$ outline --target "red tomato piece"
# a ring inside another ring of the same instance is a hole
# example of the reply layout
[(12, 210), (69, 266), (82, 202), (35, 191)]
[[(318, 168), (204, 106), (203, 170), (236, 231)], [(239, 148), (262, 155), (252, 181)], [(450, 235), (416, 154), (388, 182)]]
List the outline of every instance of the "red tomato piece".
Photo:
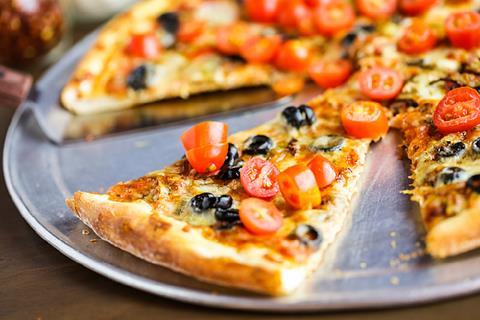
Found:
[(241, 56), (251, 63), (268, 63), (272, 61), (277, 53), (282, 41), (281, 37), (277, 35), (265, 37), (266, 36), (255, 36), (246, 41), (245, 44), (241, 46), (240, 50)]
[(283, 223), (283, 216), (273, 203), (263, 200), (255, 198), (247, 198), (240, 203), (239, 213), (240, 219), (246, 229), (253, 234), (258, 235), (272, 235), (279, 229), (280, 229)]
[(281, 173), (278, 177), (278, 181), (280, 188), (280, 190), (286, 202), (295, 209), (306, 210), (319, 206), (321, 202), (321, 196), (319, 188), (318, 188), (314, 173), (306, 166), (302, 164), (299, 164), (291, 167)]
[(397, 4), (397, 0), (355, 0), (356, 7), (361, 14), (374, 20), (379, 19), (386, 19), (393, 15), (396, 10)]
[(433, 31), (425, 24), (419, 21), (416, 21), (410, 25), (400, 39), (397, 45), (399, 50), (404, 52), (408, 54), (421, 54), (426, 52), (434, 48), (436, 44), (437, 39)]
[(275, 21), (277, 13), (279, 8), (280, 0), (245, 0), (244, 4), (247, 13), (250, 18), (254, 21), (268, 23), (272, 23)]
[(228, 143), (224, 143), (220, 144), (215, 144), (198, 147), (187, 150), (185, 155), (191, 166), (199, 173), (209, 173), (214, 172), (220, 169), (223, 165), (225, 161), (228, 150)]
[(226, 143), (227, 139), (228, 131), (228, 127), (225, 123), (219, 122), (210, 121), (206, 121), (198, 124), (192, 127), (183, 133), (181, 137), (181, 141), (186, 151), (195, 148), (203, 147), (211, 145), (220, 144)]
[(304, 88), (305, 84), (305, 80), (303, 77), (299, 76), (291, 76), (284, 78), (277, 81), (272, 84), (272, 88), (275, 92), (276, 93), (281, 96), (286, 96), (298, 93), (299, 92)]
[(177, 38), (180, 42), (189, 43), (193, 42), (196, 38), (202, 34), (204, 27), (204, 23), (199, 21), (190, 21), (186, 22), (182, 22), (180, 26), (179, 30), (177, 34)]
[(375, 67), (361, 72), (359, 77), (360, 85), (360, 89), (362, 93), (371, 99), (377, 101), (382, 100), (386, 100), (394, 98), (399, 94), (403, 86), (403, 79), (400, 73), (395, 70), (383, 67)]
[(434, 113), (433, 118), (434, 124), (441, 133), (446, 134), (469, 130), (480, 124), (480, 94), (475, 90), (469, 87), (462, 87), (450, 90), (439, 103)]
[(453, 46), (469, 50), (480, 46), (480, 14), (472, 11), (473, 12), (459, 12), (450, 14), (446, 20), (445, 25), (447, 35), (449, 39)]
[(317, 184), (320, 189), (324, 188), (330, 185), (334, 182), (338, 175), (337, 171), (335, 167), (329, 160), (324, 157), (320, 155), (316, 155), (309, 163), (309, 167), (315, 176)]
[(255, 157), (247, 161), (240, 171), (240, 180), (244, 189), (249, 195), (260, 198), (270, 198), (276, 195), (279, 190), (277, 179), (279, 172), (275, 165), (270, 162), (259, 157)]
[(330, 0), (332, 1), (325, 2), (317, 7), (315, 11), (314, 18), (318, 31), (325, 36), (332, 36), (340, 32), (349, 30), (353, 25), (355, 21), (355, 14), (353, 6), (348, 2), (344, 0)]
[(346, 132), (350, 135), (356, 138), (369, 138), (375, 140), (385, 135), (388, 130), (388, 119), (383, 108), (379, 103), (368, 101), (357, 101), (346, 106), (342, 109), (341, 116), (342, 124)]
[(216, 42), (217, 48), (220, 52), (224, 54), (231, 55), (239, 54), (241, 46), (243, 46), (246, 42), (246, 41), (252, 37), (252, 33), (248, 25), (240, 22), (228, 26), (219, 28), (216, 35)]
[(281, 0), (279, 7), (279, 10), (277, 14), (277, 21), (282, 27), (287, 28), (296, 28), (299, 21), (300, 21), (310, 14), (310, 8), (301, 0)]
[(300, 40), (288, 40), (280, 47), (277, 55), (275, 63), (279, 68), (284, 70), (298, 72), (305, 72), (310, 64), (312, 55), (310, 46), (304, 43)]
[(401, 10), (403, 13), (411, 16), (418, 15), (422, 14), (429, 10), (432, 6), (436, 4), (437, 0), (400, 0), (400, 2), (399, 6)]
[(161, 51), (160, 43), (158, 37), (154, 34), (139, 34), (137, 35), (133, 35), (127, 47), (127, 52), (131, 55), (137, 57), (150, 59), (148, 58), (154, 58), (158, 56)]
[(313, 63), (309, 68), (309, 72), (310, 78), (316, 82), (320, 87), (325, 88), (331, 88), (336, 87), (344, 83), (348, 79), (353, 68), (351, 62), (344, 59), (336, 61), (333, 61), (325, 59), (321, 59)]

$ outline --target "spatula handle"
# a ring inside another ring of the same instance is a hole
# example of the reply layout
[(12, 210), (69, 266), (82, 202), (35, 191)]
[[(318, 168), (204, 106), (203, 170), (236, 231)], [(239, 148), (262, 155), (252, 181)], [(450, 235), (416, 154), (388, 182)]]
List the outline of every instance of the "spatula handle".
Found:
[(15, 108), (19, 106), (26, 98), (31, 88), (33, 80), (31, 75), (30, 75), (13, 70), (1, 65), (0, 66), (0, 107), (6, 107)]

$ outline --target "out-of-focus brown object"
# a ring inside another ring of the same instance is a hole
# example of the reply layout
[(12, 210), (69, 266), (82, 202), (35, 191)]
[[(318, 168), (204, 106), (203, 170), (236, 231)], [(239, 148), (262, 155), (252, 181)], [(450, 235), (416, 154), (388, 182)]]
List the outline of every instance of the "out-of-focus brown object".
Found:
[(45, 55), (60, 42), (65, 31), (65, 21), (60, 3), (55, 0), (0, 0), (0, 63), (9, 65), (16, 66), (35, 61)]
[(17, 72), (0, 65), (0, 107), (10, 107), (14, 108), (18, 106), (25, 99), (27, 95), (30, 90), (32, 83), (32, 77), (29, 75)]

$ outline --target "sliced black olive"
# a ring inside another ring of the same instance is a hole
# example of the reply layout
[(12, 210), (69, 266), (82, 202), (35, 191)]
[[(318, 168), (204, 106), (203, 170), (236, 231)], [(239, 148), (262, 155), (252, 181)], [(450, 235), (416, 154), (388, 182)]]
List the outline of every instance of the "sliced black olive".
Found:
[(128, 87), (129, 87), (136, 91), (141, 90), (147, 88), (146, 82), (147, 72), (147, 67), (144, 65), (140, 65), (131, 71), (127, 78), (127, 83)]
[(268, 154), (269, 152), (273, 147), (273, 141), (268, 136), (262, 135), (257, 135), (252, 137), (251, 137), (245, 141), (245, 147), (243, 151), (244, 154), (253, 155), (261, 154), (264, 155)]
[(457, 167), (446, 167), (438, 174), (437, 179), (437, 185), (448, 184), (454, 183), (460, 181), (465, 180), (465, 179), (467, 175), (464, 169)]
[(288, 125), (289, 125), (298, 129), (299, 128), (303, 125), (304, 121), (304, 119), (303, 115), (299, 109), (293, 106), (289, 106), (283, 110), (282, 115), (286, 121)]
[(294, 232), (293, 236), (298, 239), (301, 243), (309, 247), (317, 250), (323, 241), (323, 237), (321, 233), (314, 227), (308, 224), (301, 224), (299, 225), (298, 225)]
[(228, 150), (227, 154), (226, 159), (223, 166), (227, 166), (228, 167), (232, 166), (238, 161), (239, 157), (238, 149), (237, 148), (234, 144), (230, 143), (229, 144)]
[(239, 159), (239, 155), (237, 147), (233, 144), (229, 142), (229, 147), (226, 158), (224, 164), (217, 175), (217, 178), (224, 180), (229, 180), (238, 179), (240, 176), (240, 170), (244, 163), (238, 161)]
[(362, 24), (364, 25), (359, 25), (358, 28), (360, 30), (367, 33), (371, 33), (375, 31), (376, 30), (376, 26), (372, 24)]
[(168, 33), (175, 34), (178, 32), (180, 25), (180, 21), (177, 13), (175, 12), (166, 12), (157, 17), (157, 21)]
[(461, 156), (465, 151), (466, 147), (464, 143), (462, 142), (458, 142), (454, 143), (450, 142), (448, 142), (444, 145), (436, 148), (436, 155), (441, 158), (447, 158), (457, 156)]
[(355, 32), (349, 32), (343, 37), (341, 41), (341, 45), (344, 47), (349, 47), (353, 44), (357, 37), (357, 33)]
[(217, 179), (218, 178), (222, 180), (232, 180), (240, 178), (240, 170), (242, 166), (243, 165), (237, 165), (235, 166), (223, 168), (220, 171), (217, 175)]
[(238, 221), (240, 220), (239, 213), (238, 209), (234, 209), (230, 208), (229, 209), (225, 209), (217, 208), (215, 212), (215, 216), (218, 221), (229, 222), (233, 222)]
[(233, 200), (231, 196), (229, 195), (223, 195), (218, 197), (217, 196), (217, 200), (215, 206), (218, 210), (218, 208), (223, 209), (228, 209), (232, 206), (233, 202)]
[(313, 143), (312, 145), (312, 149), (317, 152), (330, 152), (340, 150), (342, 149), (345, 143), (345, 138), (341, 136), (335, 135), (324, 135), (326, 136), (321, 136), (316, 139)]
[(304, 120), (306, 124), (311, 126), (311, 125), (317, 121), (316, 116), (313, 110), (309, 106), (305, 105), (302, 105), (298, 107), (299, 110), (303, 116)]
[(190, 204), (193, 210), (198, 213), (209, 209), (214, 208), (217, 202), (217, 197), (210, 193), (203, 193), (193, 197), (190, 201)]
[(467, 181), (466, 184), (467, 187), (476, 193), (480, 193), (480, 174), (479, 174), (471, 176)]
[(478, 138), (476, 138), (472, 143), (472, 149), (474, 153), (479, 154), (480, 154), (480, 137)]
[(240, 225), (242, 224), (240, 220), (235, 220), (237, 221), (230, 222), (224, 221), (220, 221), (215, 225), (215, 229), (221, 231), (229, 230), (233, 228), (238, 225)]
[(440, 82), (444, 82), (444, 87), (446, 91), (450, 91), (454, 89), (462, 86), (462, 84), (453, 79), (447, 78), (441, 78), (430, 82), (429, 85), (431, 85)]

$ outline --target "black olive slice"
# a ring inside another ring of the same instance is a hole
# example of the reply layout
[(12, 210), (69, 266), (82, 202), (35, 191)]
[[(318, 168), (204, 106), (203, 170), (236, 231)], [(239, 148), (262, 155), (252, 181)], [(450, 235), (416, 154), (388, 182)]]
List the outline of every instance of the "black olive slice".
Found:
[(474, 175), (469, 178), (466, 183), (467, 188), (471, 189), (472, 191), (476, 193), (480, 193), (480, 174), (476, 174), (478, 175)]
[(314, 249), (318, 249), (323, 241), (323, 237), (321, 233), (314, 227), (308, 224), (302, 224), (298, 225), (293, 234), (294, 237), (298, 239), (301, 243), (309, 247)]
[(214, 208), (217, 202), (217, 197), (210, 193), (203, 193), (193, 197), (190, 201), (190, 205), (192, 208), (194, 212), (200, 213), (209, 209)]
[(477, 154), (480, 154), (480, 137), (478, 138), (476, 138), (472, 143), (472, 151)]
[(302, 126), (304, 122), (304, 118), (302, 114), (299, 109), (293, 106), (289, 106), (283, 110), (282, 115), (286, 121), (288, 125), (298, 129)]
[(147, 73), (147, 67), (144, 65), (140, 65), (131, 71), (127, 78), (127, 83), (128, 87), (129, 87), (136, 91), (140, 90), (148, 88), (147, 87), (146, 81)]
[(437, 156), (441, 158), (448, 158), (457, 156), (461, 156), (465, 151), (466, 147), (464, 143), (462, 142), (458, 142), (454, 143), (450, 142), (447, 142), (447, 143), (441, 146), (437, 147), (435, 151)]
[(321, 136), (316, 139), (313, 143), (312, 145), (312, 149), (317, 152), (330, 152), (340, 150), (342, 149), (345, 143), (345, 138), (341, 136), (335, 135), (324, 135), (326, 136)]
[(157, 17), (157, 22), (162, 26), (164, 30), (168, 32), (168, 33), (175, 34), (178, 32), (180, 25), (180, 21), (177, 13), (175, 12), (166, 12)]
[(245, 147), (243, 151), (244, 154), (253, 155), (261, 154), (264, 155), (268, 154), (273, 147), (273, 141), (268, 136), (262, 135), (258, 135), (251, 137), (245, 141)]
[(437, 185), (448, 184), (449, 184), (461, 181), (466, 179), (467, 175), (465, 170), (461, 168), (457, 167), (447, 167), (440, 171), (440, 172), (437, 177)]
[(222, 180), (232, 180), (240, 178), (240, 169), (242, 168), (243, 162), (242, 164), (238, 164), (234, 166), (230, 167), (222, 168), (216, 177)]
[(229, 209), (225, 209), (218, 208), (215, 212), (215, 216), (218, 221), (227, 222), (232, 223), (240, 220), (239, 213), (238, 209), (234, 209), (230, 208)]
[(223, 209), (228, 209), (232, 207), (233, 201), (232, 197), (229, 195), (224, 195), (217, 197), (217, 200), (215, 206), (218, 210), (218, 208)]
[(232, 166), (238, 161), (239, 157), (238, 149), (237, 148), (234, 144), (230, 143), (229, 144), (228, 150), (227, 154), (226, 159), (224, 163), (224, 166), (228, 166), (228, 167)]
[(316, 116), (313, 110), (313, 109), (306, 105), (302, 105), (298, 107), (299, 110), (303, 116), (304, 120), (305, 123), (310, 126), (317, 121)]

